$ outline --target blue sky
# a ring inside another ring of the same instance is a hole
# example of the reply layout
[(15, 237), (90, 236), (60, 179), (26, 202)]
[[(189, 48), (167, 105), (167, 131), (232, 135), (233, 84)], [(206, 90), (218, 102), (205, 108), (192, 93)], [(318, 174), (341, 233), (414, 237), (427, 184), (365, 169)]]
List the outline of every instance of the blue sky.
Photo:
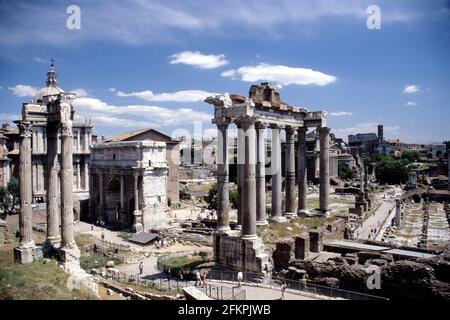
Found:
[[(346, 138), (348, 133), (375, 132), (377, 123), (385, 124), (385, 136), (409, 142), (432, 143), (450, 139), (450, 1), (431, 0), (351, 1), (333, 0), (321, 1), (239, 1), (235, 0), (211, 1), (204, 0), (180, 1), (12, 1), (0, 0), (0, 122), (16, 119), (20, 114), (21, 103), (31, 101), (33, 92), (44, 85), (50, 59), (54, 57), (60, 86), (67, 91), (75, 91), (78, 95), (76, 102), (77, 121), (91, 117), (98, 133), (108, 136), (125, 131), (152, 127), (172, 135), (176, 129), (194, 130), (194, 122), (201, 122), (204, 130), (211, 129), (212, 107), (202, 101), (206, 95), (227, 92), (247, 95), (250, 84), (269, 80), (278, 85), (282, 100), (299, 107), (329, 112), (328, 124), (337, 135)], [(81, 30), (71, 30), (66, 27), (67, 9), (71, 5), (78, 5), (81, 11)], [(381, 30), (368, 30), (366, 22), (369, 15), (366, 11), (369, 5), (378, 5), (381, 11)]]

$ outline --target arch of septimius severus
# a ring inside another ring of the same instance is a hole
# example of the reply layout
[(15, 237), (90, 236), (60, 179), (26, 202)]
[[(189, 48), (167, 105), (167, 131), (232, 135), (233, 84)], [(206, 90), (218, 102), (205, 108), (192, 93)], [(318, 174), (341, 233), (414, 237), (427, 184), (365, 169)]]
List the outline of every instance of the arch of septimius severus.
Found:
[[(33, 122), (46, 123), (47, 141), (47, 174), (46, 178), (47, 192), (47, 232), (46, 249), (57, 251), (61, 262), (68, 263), (79, 261), (80, 254), (74, 239), (73, 225), (74, 221), (73, 202), (73, 141), (72, 126), (74, 115), (73, 102), (76, 94), (65, 92), (57, 86), (56, 74), (53, 63), (48, 73), (47, 85), (38, 98), (29, 103), (24, 103), (22, 109), (22, 119), (16, 122), (19, 128), (20, 138), (20, 158), (19, 169), (20, 203), (19, 223), (20, 237), (20, 244), (15, 250), (15, 260), (20, 263), (28, 263), (33, 261), (37, 255), (42, 255), (42, 250), (36, 247), (33, 237), (32, 212), (32, 167), (31, 163), (32, 151), (31, 145)], [(61, 139), (61, 164), (58, 163), (58, 132)], [(60, 183), (58, 183), (58, 171), (60, 167)]]
[[(274, 222), (306, 213), (307, 182), (306, 155), (306, 133), (308, 128), (318, 128), (320, 135), (320, 212), (327, 216), (329, 201), (329, 129), (326, 125), (326, 112), (309, 112), (303, 108), (295, 108), (281, 101), (278, 92), (268, 83), (251, 86), (249, 98), (227, 94), (208, 98), (204, 101), (215, 106), (215, 110), (213, 122), (218, 126), (217, 165), (218, 200), (217, 204), (218, 226), (214, 241), (215, 263), (232, 269), (256, 272), (263, 272), (270, 267), (268, 255), (265, 253), (262, 241), (257, 235), (257, 225), (267, 224), (266, 218), (265, 183), (265, 128), (270, 128), (272, 132), (271, 164), (273, 172), (272, 179), (272, 199), (271, 216)], [(227, 132), (229, 125), (234, 123), (238, 128), (238, 186), (240, 203), (238, 210), (238, 218), (242, 226), (240, 233), (231, 230), (229, 223), (229, 185), (228, 169), (229, 161)], [(282, 211), (282, 194), (281, 149), (280, 130), (285, 130), (287, 148), (286, 152), (285, 209), (284, 217)], [(298, 138), (297, 152), (298, 178), (298, 208), (296, 208), (295, 171), (295, 148), (294, 135), (297, 131)]]

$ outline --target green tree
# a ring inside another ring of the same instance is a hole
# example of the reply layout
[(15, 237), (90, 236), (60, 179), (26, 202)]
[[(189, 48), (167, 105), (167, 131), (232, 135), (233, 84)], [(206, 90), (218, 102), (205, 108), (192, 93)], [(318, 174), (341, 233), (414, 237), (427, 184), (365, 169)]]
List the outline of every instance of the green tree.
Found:
[[(209, 209), (213, 209), (216, 210), (217, 208), (217, 194), (218, 192), (217, 185), (215, 185), (208, 191), (208, 195), (206, 201), (208, 204)], [(229, 192), (229, 200), (232, 205), (236, 208), (238, 206), (239, 198), (238, 192), (235, 190), (230, 189)]]
[(353, 172), (347, 165), (343, 164), (339, 164), (338, 167), (338, 174), (339, 178), (344, 179), (352, 179), (353, 177)]
[(19, 204), (19, 186), (18, 182), (16, 178), (12, 178), (5, 189), (5, 187), (0, 187), (0, 210), (1, 210), (6, 213), (12, 213), (17, 205)]
[(390, 184), (394, 184), (405, 183), (407, 179), (408, 175), (410, 171), (409, 160), (395, 157), (387, 157), (377, 162), (375, 173), (378, 181), (382, 184), (386, 183)]
[(404, 151), (401, 156), (401, 159), (406, 159), (410, 162), (414, 162), (419, 160), (420, 156), (418, 152), (412, 151)]
[(239, 200), (239, 195), (237, 191), (237, 190), (233, 190), (235, 189), (229, 191), (229, 197), (230, 203), (234, 206), (232, 207), (237, 208)]

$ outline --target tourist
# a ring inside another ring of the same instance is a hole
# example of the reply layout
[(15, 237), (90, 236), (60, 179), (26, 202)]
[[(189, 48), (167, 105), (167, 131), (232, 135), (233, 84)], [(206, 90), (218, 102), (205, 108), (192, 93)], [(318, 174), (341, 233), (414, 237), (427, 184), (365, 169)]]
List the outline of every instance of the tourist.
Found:
[(91, 231), (94, 231), (94, 225), (91, 225)]
[(206, 288), (206, 272), (203, 272), (201, 277), (202, 287), (202, 288)]
[(241, 287), (241, 283), (243, 279), (243, 274), (240, 270), (237, 275), (238, 285), (240, 287)]
[(105, 241), (105, 235), (103, 231), (101, 234), (102, 243), (103, 242)]
[(195, 286), (197, 287), (201, 280), (201, 276), (199, 271), (197, 270), (195, 270)]
[(282, 292), (281, 300), (284, 300), (285, 298), (285, 290), (287, 289), (287, 285), (286, 282), (283, 282), (282, 286), (281, 287), (281, 294)]
[(139, 265), (139, 274), (142, 275), (143, 275), (144, 268), (144, 264), (142, 260)]

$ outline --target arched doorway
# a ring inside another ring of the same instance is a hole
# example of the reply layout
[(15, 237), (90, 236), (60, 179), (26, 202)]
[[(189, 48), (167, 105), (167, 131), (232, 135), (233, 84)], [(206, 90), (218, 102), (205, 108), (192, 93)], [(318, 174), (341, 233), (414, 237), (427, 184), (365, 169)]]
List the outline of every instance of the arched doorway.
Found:
[(106, 207), (106, 212), (105, 216), (106, 216), (107, 223), (112, 224), (116, 224), (118, 221), (118, 215), (120, 211), (120, 180), (116, 178), (113, 178), (109, 181), (106, 193), (105, 203)]

